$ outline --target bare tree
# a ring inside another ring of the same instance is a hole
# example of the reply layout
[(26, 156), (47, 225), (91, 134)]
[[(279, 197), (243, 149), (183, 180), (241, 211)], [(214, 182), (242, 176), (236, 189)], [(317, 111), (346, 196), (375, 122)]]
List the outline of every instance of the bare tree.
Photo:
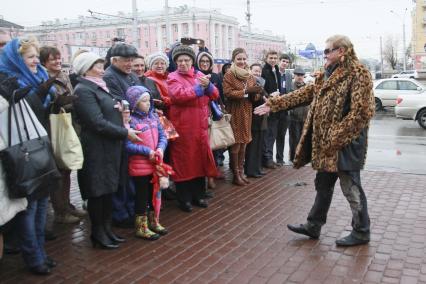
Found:
[(396, 67), (398, 62), (397, 57), (397, 49), (398, 43), (397, 39), (393, 38), (393, 36), (388, 36), (385, 38), (385, 42), (383, 52), (383, 57), (386, 62), (390, 65), (394, 71)]

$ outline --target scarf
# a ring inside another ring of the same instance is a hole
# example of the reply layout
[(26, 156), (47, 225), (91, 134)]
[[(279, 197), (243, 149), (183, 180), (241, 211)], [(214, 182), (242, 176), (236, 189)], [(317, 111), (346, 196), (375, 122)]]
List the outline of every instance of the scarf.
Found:
[(88, 76), (84, 76), (83, 78), (94, 83), (103, 89), (107, 92), (109, 92), (109, 90), (107, 86), (105, 81), (102, 78), (98, 77)]
[[(3, 49), (3, 51), (0, 56), (0, 72), (6, 73), (10, 77), (16, 77), (21, 88), (22, 87), (32, 86), (29, 95), (36, 95), (38, 91), (39, 85), (49, 79), (49, 75), (48, 74), (41, 64), (37, 64), (37, 72), (33, 73), (27, 66), (24, 61), (21, 54), (18, 51), (20, 44), (19, 39), (15, 38), (7, 44)], [(42, 102), (43, 106), (47, 108), (54, 97), (56, 91), (54, 85), (49, 90), (49, 92)]]
[(172, 103), (168, 95), (168, 88), (166, 82), (168, 76), (168, 72), (163, 73), (165, 74), (160, 74), (151, 70), (148, 70), (144, 75), (154, 81), (160, 93), (163, 102), (168, 106)]
[(328, 66), (325, 70), (325, 74), (324, 79), (327, 80), (332, 74), (339, 65), (338, 63), (333, 64), (335, 65)]
[(230, 67), (229, 71), (233, 73), (233, 74), (237, 79), (245, 81), (249, 78), (250, 74), (247, 69), (244, 69), (239, 67), (234, 64), (236, 63), (232, 63), (231, 67)]

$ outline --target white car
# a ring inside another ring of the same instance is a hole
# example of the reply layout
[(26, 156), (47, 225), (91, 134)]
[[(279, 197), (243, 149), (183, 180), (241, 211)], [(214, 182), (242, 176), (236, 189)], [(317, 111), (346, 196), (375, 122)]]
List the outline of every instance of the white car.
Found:
[(418, 79), (418, 74), (416, 70), (406, 70), (392, 76), (392, 78), (405, 78)]
[(394, 78), (386, 79), (377, 80), (374, 84), (374, 93), (376, 105), (376, 111), (380, 110), (384, 107), (394, 107), (396, 104), (396, 100), (399, 95), (408, 95), (413, 94), (413, 95), (425, 92), (426, 91), (426, 87), (414, 79)]
[(411, 94), (399, 95), (396, 102), (395, 110), (395, 114), (397, 118), (412, 120), (417, 121), (422, 128), (426, 129), (426, 92), (422, 92), (417, 94)]

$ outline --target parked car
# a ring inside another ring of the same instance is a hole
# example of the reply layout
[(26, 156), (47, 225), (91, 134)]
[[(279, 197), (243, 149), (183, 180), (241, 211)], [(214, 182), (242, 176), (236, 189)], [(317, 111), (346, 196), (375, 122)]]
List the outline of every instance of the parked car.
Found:
[(400, 95), (397, 97), (395, 109), (395, 114), (397, 118), (412, 120), (417, 121), (422, 128), (426, 129), (426, 92), (423, 92), (415, 94), (408, 94)]
[(416, 70), (406, 70), (392, 76), (392, 78), (405, 78), (418, 79), (418, 74)]
[(374, 93), (376, 105), (376, 111), (380, 110), (384, 107), (394, 107), (396, 104), (396, 100), (399, 95), (408, 95), (413, 94), (413, 95), (425, 92), (426, 91), (426, 87), (419, 82), (413, 79), (397, 78), (391, 78), (378, 80), (374, 83)]

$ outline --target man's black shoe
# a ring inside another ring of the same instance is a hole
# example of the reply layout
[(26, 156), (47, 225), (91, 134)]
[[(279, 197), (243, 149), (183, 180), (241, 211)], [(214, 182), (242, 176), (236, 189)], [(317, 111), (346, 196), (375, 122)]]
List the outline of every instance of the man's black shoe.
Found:
[(190, 202), (184, 202), (186, 203), (179, 202), (179, 207), (182, 211), (190, 213), (191, 211), (192, 213), (193, 208)]
[(260, 174), (254, 174), (252, 175), (247, 175), (247, 177), (254, 178), (260, 178), (264, 176)]
[(290, 230), (296, 233), (301, 234), (308, 236), (313, 239), (318, 239), (320, 234), (319, 233), (312, 232), (307, 230), (303, 224), (295, 225), (288, 224), (287, 226), (289, 230)]
[(31, 267), (30, 270), (33, 274), (40, 275), (47, 275), (51, 273), (51, 271), (49, 267), (45, 264), (41, 264), (43, 265), (34, 266), (36, 267)]
[(212, 191), (208, 190), (207, 189), (204, 195), (204, 196), (206, 199), (213, 198), (214, 197), (214, 193)]
[(58, 236), (56, 235), (54, 231), (50, 229), (46, 229), (45, 232), (45, 240), (47, 241), (51, 241), (57, 239)]
[(208, 205), (207, 201), (203, 199), (200, 199), (193, 202), (193, 203), (195, 206), (203, 208), (207, 208), (208, 206)]
[(45, 262), (45, 263), (49, 268), (53, 268), (57, 266), (57, 262), (48, 256), (47, 255)]
[(276, 169), (277, 168), (276, 164), (272, 161), (268, 161), (268, 162), (264, 164), (264, 168), (272, 169)]
[(369, 239), (365, 239), (365, 240), (354, 237), (351, 233), (350, 235), (347, 236), (336, 240), (336, 245), (339, 246), (349, 247), (350, 246), (355, 246), (359, 245), (366, 244), (369, 242)]
[(279, 167), (283, 167), (285, 163), (282, 161), (278, 161), (280, 162), (276, 162), (275, 164), (279, 169)]

